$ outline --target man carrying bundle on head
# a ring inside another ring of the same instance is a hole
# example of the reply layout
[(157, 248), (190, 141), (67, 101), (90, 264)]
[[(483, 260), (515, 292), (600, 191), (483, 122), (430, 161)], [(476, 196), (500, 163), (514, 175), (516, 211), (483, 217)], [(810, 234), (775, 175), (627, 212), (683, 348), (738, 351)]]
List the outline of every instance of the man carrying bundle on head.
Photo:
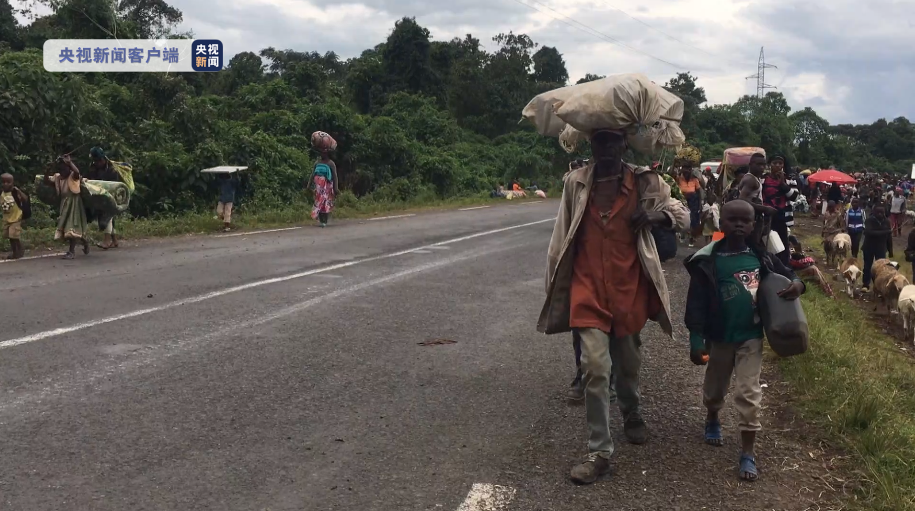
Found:
[(579, 142), (590, 142), (593, 157), (587, 166), (573, 171), (564, 178), (563, 192), (547, 255), (546, 297), (538, 323), (538, 331), (551, 335), (575, 330), (581, 337), (581, 365), (587, 422), (590, 431), (587, 456), (571, 470), (571, 479), (578, 484), (591, 484), (610, 469), (609, 459), (614, 450), (610, 424), (610, 377), (612, 368), (624, 433), (629, 442), (640, 445), (648, 440), (648, 430), (642, 415), (639, 383), (641, 331), (649, 319), (658, 322), (667, 335), (672, 337), (669, 295), (656, 239), (674, 239), (671, 229), (685, 230), (689, 224), (689, 209), (671, 195), (670, 187), (657, 172), (625, 163), (622, 158), (627, 150), (653, 155), (663, 147), (680, 147), (686, 140), (679, 126), (683, 111), (683, 101), (642, 74), (624, 74), (545, 92), (530, 101), (522, 113), (542, 135), (558, 137), (563, 148), (571, 154)]

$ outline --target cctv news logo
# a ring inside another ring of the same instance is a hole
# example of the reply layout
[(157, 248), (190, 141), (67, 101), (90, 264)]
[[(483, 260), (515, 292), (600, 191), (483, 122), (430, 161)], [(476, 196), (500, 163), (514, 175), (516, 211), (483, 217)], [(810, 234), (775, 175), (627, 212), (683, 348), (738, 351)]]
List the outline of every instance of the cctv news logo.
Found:
[(43, 58), (45, 70), (52, 72), (213, 72), (223, 70), (225, 57), (224, 46), (220, 40), (161, 39), (157, 40), (136, 39), (72, 40), (55, 39), (44, 42)]
[(223, 57), (223, 46), (220, 40), (195, 40), (192, 45), (193, 54), (192, 57), (192, 67), (194, 71), (218, 71), (222, 69)]

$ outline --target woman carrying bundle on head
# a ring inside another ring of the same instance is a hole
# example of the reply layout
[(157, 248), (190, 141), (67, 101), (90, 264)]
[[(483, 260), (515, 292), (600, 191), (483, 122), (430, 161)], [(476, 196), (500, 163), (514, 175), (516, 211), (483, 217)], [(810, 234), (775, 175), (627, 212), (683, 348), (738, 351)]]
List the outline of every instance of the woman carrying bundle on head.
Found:
[(320, 158), (316, 161), (310, 181), (309, 186), (314, 192), (314, 204), (312, 212), (312, 218), (318, 220), (321, 227), (326, 227), (330, 214), (333, 210), (335, 198), (339, 191), (336, 165), (330, 158), (329, 154), (336, 149), (337, 143), (328, 133), (318, 131), (311, 136), (312, 144), (320, 154)]
[(701, 234), (701, 225), (700, 221), (702, 210), (702, 199), (701, 192), (703, 187), (700, 179), (693, 174), (693, 169), (699, 166), (701, 157), (699, 150), (686, 144), (678, 151), (674, 161), (674, 167), (680, 171), (677, 180), (678, 187), (685, 198), (690, 214), (689, 247), (694, 246), (695, 238)]

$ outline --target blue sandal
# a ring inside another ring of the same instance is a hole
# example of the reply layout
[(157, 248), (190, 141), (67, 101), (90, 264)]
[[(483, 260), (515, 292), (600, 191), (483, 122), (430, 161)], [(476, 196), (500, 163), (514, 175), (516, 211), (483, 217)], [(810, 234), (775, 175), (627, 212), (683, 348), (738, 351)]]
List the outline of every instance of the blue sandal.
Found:
[(717, 421), (707, 421), (705, 425), (705, 442), (710, 445), (720, 447), (723, 445), (721, 424)]
[(745, 454), (741, 454), (739, 466), (739, 476), (741, 480), (752, 482), (758, 480), (758, 475), (755, 457)]

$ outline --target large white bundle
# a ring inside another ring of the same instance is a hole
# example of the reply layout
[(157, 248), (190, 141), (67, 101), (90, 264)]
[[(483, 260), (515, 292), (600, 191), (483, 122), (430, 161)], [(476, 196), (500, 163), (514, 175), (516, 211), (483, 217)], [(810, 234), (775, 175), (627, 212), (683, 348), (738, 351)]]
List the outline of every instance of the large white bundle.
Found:
[(610, 76), (602, 79), (545, 92), (533, 98), (523, 110), (522, 115), (533, 123), (540, 134), (560, 138), (560, 142), (567, 151), (572, 152), (580, 141), (587, 140), (594, 129), (625, 129), (630, 147), (639, 152), (651, 154), (663, 147), (677, 147), (685, 142), (685, 137), (679, 126), (685, 107), (680, 98), (649, 80), (646, 75), (635, 73)]

